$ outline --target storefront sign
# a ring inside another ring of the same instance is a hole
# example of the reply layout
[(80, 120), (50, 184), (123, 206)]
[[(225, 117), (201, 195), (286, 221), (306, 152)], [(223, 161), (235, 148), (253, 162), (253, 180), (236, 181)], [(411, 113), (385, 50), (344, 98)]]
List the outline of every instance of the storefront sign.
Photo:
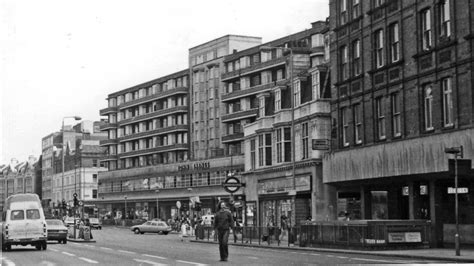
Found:
[(312, 150), (328, 150), (329, 148), (329, 140), (327, 139), (312, 139)]
[(402, 195), (405, 196), (409, 196), (409, 187), (408, 186), (404, 186), (402, 189)]
[[(466, 187), (458, 187), (457, 189), (457, 193), (460, 194), (464, 194), (468, 193), (468, 188)], [(456, 189), (452, 187), (448, 187), (448, 194), (454, 194), (456, 193)]]
[(234, 193), (238, 191), (243, 185), (238, 178), (231, 176), (226, 179), (223, 184), (222, 184), (225, 190), (229, 193)]
[(428, 195), (428, 186), (426, 185), (420, 185), (420, 195)]
[(295, 183), (295, 190), (293, 187), (293, 177), (289, 176), (289, 177), (278, 178), (265, 180), (260, 180), (258, 184), (258, 194), (265, 194), (282, 193), (286, 192), (290, 193), (290, 191), (311, 191), (311, 180), (310, 176), (302, 176), (296, 177), (294, 181)]
[(388, 233), (388, 242), (391, 243), (414, 243), (421, 242), (421, 233), (419, 232), (392, 232)]
[(210, 162), (197, 162), (191, 165), (190, 164), (184, 165), (179, 165), (178, 167), (178, 171), (188, 171), (192, 169), (194, 170), (198, 170), (209, 169), (210, 167)]

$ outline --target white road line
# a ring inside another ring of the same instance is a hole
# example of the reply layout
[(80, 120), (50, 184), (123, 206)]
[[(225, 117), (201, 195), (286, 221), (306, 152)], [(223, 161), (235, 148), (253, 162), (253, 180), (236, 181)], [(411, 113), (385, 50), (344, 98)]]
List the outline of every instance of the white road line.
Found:
[(110, 248), (104, 247), (100, 247), (101, 249), (108, 250), (113, 250)]
[(141, 255), (143, 256), (150, 257), (160, 259), (166, 260), (168, 258), (153, 255), (143, 254)]
[(246, 258), (252, 259), (256, 259), (257, 260), (260, 258), (256, 257), (250, 256)]
[(123, 250), (118, 250), (118, 252), (126, 253), (131, 254), (137, 254), (135, 252)]
[(98, 262), (97, 261), (82, 257), (80, 257), (78, 258), (89, 263), (93, 264), (97, 264)]
[(4, 257), (3, 257), (1, 261), (3, 261), (5, 264), (5, 266), (15, 266), (16, 264), (12, 261)]
[(60, 250), (52, 249), (54, 248), (50, 248), (48, 249), (53, 251), (58, 252)]
[(207, 265), (208, 264), (204, 264), (192, 262), (180, 260), (176, 260), (176, 262), (178, 262), (183, 263), (196, 265), (201, 266)]
[(394, 261), (383, 260), (373, 259), (357, 258), (351, 258), (351, 260), (366, 261), (380, 262), (384, 262), (389, 263)]
[(158, 266), (164, 266), (168, 264), (157, 263), (152, 261), (147, 260), (135, 259), (134, 260), (140, 263), (144, 263), (153, 265)]
[(316, 253), (308, 253), (311, 255), (315, 256), (319, 256), (322, 254)]
[(330, 255), (325, 255), (328, 257), (332, 257), (331, 258), (336, 256)]
[(349, 257), (341, 256), (336, 256), (337, 258), (346, 259)]
[(64, 254), (68, 256), (77, 256), (74, 254), (66, 252), (62, 252), (62, 254)]

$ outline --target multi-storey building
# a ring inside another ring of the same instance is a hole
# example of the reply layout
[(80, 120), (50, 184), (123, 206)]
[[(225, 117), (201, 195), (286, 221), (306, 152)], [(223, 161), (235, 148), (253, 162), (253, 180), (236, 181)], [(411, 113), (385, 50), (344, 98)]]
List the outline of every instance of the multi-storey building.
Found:
[[(221, 186), (228, 173), (233, 170), (243, 170), (243, 158), (241, 154), (227, 152), (221, 141), (220, 134), (222, 126), (220, 121), (221, 107), (220, 99), (222, 90), (219, 78), (223, 68), (222, 60), (224, 56), (238, 49), (244, 49), (260, 43), (260, 38), (228, 35), (194, 47), (189, 50), (189, 69), (176, 73), (108, 95), (109, 107), (100, 111), (102, 115), (109, 115), (109, 124), (102, 129), (109, 131), (109, 139), (102, 143), (108, 147), (108, 155), (104, 159), (110, 171), (100, 174), (99, 205), (103, 215), (119, 218), (128, 217), (137, 217), (170, 219), (182, 214), (189, 214), (194, 202), (198, 201), (202, 203), (201, 214), (213, 211), (218, 199), (228, 195)], [(226, 153), (232, 156), (225, 157)]]
[(452, 155), (446, 154), (445, 148), (462, 146), (464, 159), (459, 167), (459, 186), (464, 188), (459, 196), (459, 218), (462, 242), (473, 243), (474, 219), (473, 210), (474, 182), (467, 177), (473, 174), (471, 161), (474, 156), (473, 144), (474, 140), (473, 77), (473, 62), (474, 35), (472, 15), (474, 10), (473, 1), (424, 1), (394, 0), (388, 1), (330, 0), (331, 28), (334, 32), (331, 46), (332, 70), (331, 79), (333, 83), (331, 112), (333, 121), (332, 151), (323, 161), (324, 183), (333, 185), (337, 190), (337, 212), (343, 214), (348, 211), (353, 219), (430, 219), (434, 229), (431, 236), (437, 244), (453, 242), (455, 217), (455, 200), (450, 188), (454, 186), (451, 163)]
[[(247, 214), (247, 225), (280, 225), (280, 217), (284, 215), (290, 218), (291, 225), (297, 224), (311, 216), (315, 218), (326, 217), (330, 198), (328, 188), (322, 185), (321, 168), (321, 156), (324, 151), (312, 149), (312, 141), (327, 142), (330, 132), (330, 95), (328, 67), (329, 53), (328, 22), (319, 21), (312, 24), (312, 28), (227, 56), (224, 61), (226, 70), (222, 77), (226, 93), (221, 98), (225, 108), (222, 120), (224, 127), (222, 139), (226, 145), (245, 151), (245, 171), (242, 179), (247, 185), (245, 190)], [(294, 97), (291, 92), (293, 87)]]
[(37, 165), (40, 163), (34, 156), (30, 156), (28, 160), (20, 163), (15, 159), (11, 160), (10, 164), (4, 165), (0, 165), (0, 209), (3, 209), (4, 203), (7, 197), (15, 194), (22, 193), (35, 193), (41, 196), (41, 188), (38, 184), (38, 179), (41, 179), (41, 175), (36, 170)]
[[(100, 132), (99, 128), (104, 124), (103, 122), (83, 121), (73, 126), (67, 126), (60, 132), (55, 132), (43, 138), (43, 156), (42, 161), (43, 171), (48, 181), (43, 180), (42, 185), (43, 198), (45, 205), (45, 213), (48, 215), (52, 214), (57, 215), (62, 214), (61, 209), (61, 204), (63, 200), (71, 205), (74, 193), (78, 193), (78, 199), (85, 201), (95, 199), (98, 193), (98, 173), (107, 169), (101, 165), (99, 160), (103, 157), (104, 149), (100, 147), (99, 142), (106, 138), (106, 134)], [(63, 170), (63, 147), (65, 148), (64, 155), (64, 173)]]

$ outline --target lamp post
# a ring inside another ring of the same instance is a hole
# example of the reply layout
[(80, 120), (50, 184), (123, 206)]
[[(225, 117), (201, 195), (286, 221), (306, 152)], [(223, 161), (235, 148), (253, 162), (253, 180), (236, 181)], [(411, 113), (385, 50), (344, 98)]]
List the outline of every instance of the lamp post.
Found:
[(454, 239), (455, 241), (455, 254), (456, 256), (460, 256), (460, 246), (459, 231), (458, 210), (459, 205), (458, 204), (458, 157), (463, 158), (463, 147), (462, 145), (458, 147), (455, 147), (445, 148), (445, 153), (450, 154), (454, 154), (455, 166), (454, 165), (455, 189), (455, 213), (456, 231)]
[[(276, 49), (280, 49), (284, 51), (290, 51), (289, 64), (288, 62), (289, 68), (290, 87), (291, 101), (291, 150), (292, 159), (291, 157), (292, 163), (292, 181), (293, 191), (288, 194), (292, 196), (293, 204), (295, 206), (296, 192), (296, 182), (295, 169), (296, 165), (295, 158), (295, 103), (296, 105), (294, 90), (293, 77), (294, 79), (293, 72), (294, 66), (293, 49), (288, 47), (268, 46), (264, 46), (260, 47), (261, 50)], [(292, 207), (292, 213), (294, 213), (294, 208)], [(291, 218), (290, 216), (290, 228), (291, 226)]]
[(156, 197), (156, 207), (157, 205), (156, 210), (157, 210), (156, 214), (156, 218), (159, 219), (159, 202), (158, 193), (161, 191), (158, 189), (156, 189), (155, 192), (157, 194)]
[(126, 195), (124, 196), (125, 202), (125, 209), (124, 218), (126, 221), (127, 215), (127, 196)]
[(62, 171), (61, 194), (62, 200), (66, 200), (64, 198), (64, 185), (65, 161), (65, 145), (64, 126), (64, 120), (67, 118), (72, 118), (77, 121), (82, 119), (81, 117), (77, 116), (67, 116), (62, 118), (62, 125), (61, 129), (62, 133)]

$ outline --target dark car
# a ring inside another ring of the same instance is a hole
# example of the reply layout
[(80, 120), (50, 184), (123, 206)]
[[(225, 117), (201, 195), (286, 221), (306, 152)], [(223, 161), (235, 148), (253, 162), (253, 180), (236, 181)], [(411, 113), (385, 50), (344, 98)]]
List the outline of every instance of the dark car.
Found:
[(96, 218), (89, 218), (90, 227), (93, 228), (101, 230), (102, 226), (102, 223), (100, 219)]
[(135, 234), (142, 234), (146, 232), (155, 233), (160, 233), (166, 235), (172, 230), (171, 227), (164, 222), (162, 221), (149, 221), (139, 225), (135, 225), (131, 227), (131, 230), (135, 232)]
[(53, 219), (48, 219), (46, 220), (47, 228), (47, 240), (57, 240), (59, 244), (60, 243), (66, 244), (67, 242), (67, 238), (68, 230), (61, 220)]

